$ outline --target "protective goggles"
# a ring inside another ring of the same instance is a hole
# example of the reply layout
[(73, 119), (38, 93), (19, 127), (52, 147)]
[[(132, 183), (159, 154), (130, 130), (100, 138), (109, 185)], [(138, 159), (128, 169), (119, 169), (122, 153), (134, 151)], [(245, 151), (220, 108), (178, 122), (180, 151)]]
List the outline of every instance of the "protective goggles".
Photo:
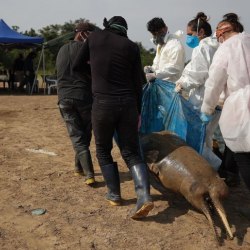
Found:
[(224, 33), (232, 31), (232, 27), (230, 26), (222, 26), (221, 28), (217, 28), (216, 32), (216, 36), (218, 40), (223, 34), (224, 36)]

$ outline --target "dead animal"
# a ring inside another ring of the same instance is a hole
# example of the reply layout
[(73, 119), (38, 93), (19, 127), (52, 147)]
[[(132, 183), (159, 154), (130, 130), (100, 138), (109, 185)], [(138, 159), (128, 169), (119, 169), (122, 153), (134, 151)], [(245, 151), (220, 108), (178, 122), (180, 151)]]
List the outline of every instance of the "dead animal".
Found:
[(212, 211), (216, 211), (220, 218), (230, 239), (234, 239), (225, 212), (220, 200), (228, 195), (228, 188), (224, 182), (206, 160), (201, 157), (197, 152), (187, 145), (184, 141), (174, 134), (166, 131), (161, 132), (148, 134), (149, 135), (142, 136), (141, 141), (144, 156), (150, 170), (158, 180), (164, 187), (176, 192), (180, 193), (196, 208), (204, 213), (213, 229), (216, 238), (219, 242), (219, 236), (215, 226)]

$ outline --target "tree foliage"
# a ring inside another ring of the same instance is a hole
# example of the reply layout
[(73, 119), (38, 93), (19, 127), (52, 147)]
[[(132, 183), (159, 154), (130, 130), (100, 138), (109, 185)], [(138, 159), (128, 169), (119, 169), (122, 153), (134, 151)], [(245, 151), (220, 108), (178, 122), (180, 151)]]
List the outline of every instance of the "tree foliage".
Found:
[[(62, 24), (52, 24), (45, 27), (37, 31), (32, 28), (22, 33), (22, 34), (30, 36), (43, 36), (45, 43), (59, 37), (67, 34), (74, 31), (76, 24), (82, 21), (89, 21), (86, 19), (78, 19), (74, 21), (71, 20)], [(55, 62), (58, 51), (65, 41), (63, 40), (57, 43), (52, 46), (48, 46), (45, 50), (46, 70), (49, 73), (55, 73)], [(20, 51), (21, 50), (13, 49), (11, 51), (7, 51), (8, 53), (2, 49), (0, 49), (0, 61), (4, 66), (9, 68)], [(141, 42), (137, 42), (140, 49), (142, 61), (143, 66), (147, 65), (151, 65), (153, 60), (154, 54), (154, 49), (147, 50), (142, 46)], [(14, 26), (12, 27), (15, 31), (19, 31), (19, 26)], [(26, 56), (31, 49), (23, 51)], [(40, 48), (36, 50), (40, 50)], [(35, 59), (38, 60), (38, 58)], [(153, 50), (153, 54), (152, 51)]]
[(148, 50), (144, 48), (141, 42), (137, 42), (137, 46), (138, 45), (140, 49), (141, 57), (142, 65), (144, 66), (148, 65), (152, 65), (152, 62), (154, 57), (155, 51), (154, 49), (150, 49)]

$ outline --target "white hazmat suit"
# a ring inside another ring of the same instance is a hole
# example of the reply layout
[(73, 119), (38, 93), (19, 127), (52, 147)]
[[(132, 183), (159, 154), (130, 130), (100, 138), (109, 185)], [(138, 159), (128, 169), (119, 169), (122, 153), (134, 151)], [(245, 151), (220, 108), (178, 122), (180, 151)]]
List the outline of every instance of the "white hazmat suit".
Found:
[(171, 34), (167, 34), (165, 37), (163, 45), (157, 45), (156, 54), (156, 55), (153, 61), (152, 70), (155, 74), (155, 77), (159, 79), (175, 83), (180, 77), (184, 68), (185, 58), (185, 52), (184, 48), (182, 44), (178, 38), (177, 35)]
[(209, 77), (206, 82), (204, 100), (201, 109), (201, 111), (207, 114), (212, 114), (218, 102), (221, 93), (224, 91), (225, 95), (225, 101), (219, 123), (223, 137), (228, 147), (235, 152), (250, 152), (250, 35), (244, 32), (233, 36), (224, 42), (219, 48), (215, 54), (212, 64), (209, 71)]
[[(192, 56), (190, 62), (186, 66), (183, 72), (181, 77), (176, 84), (189, 93), (189, 102), (193, 104), (194, 109), (200, 110), (203, 100), (205, 88), (205, 83), (207, 79), (210, 66), (212, 62), (213, 57), (219, 45), (216, 39), (212, 37), (208, 37), (201, 40), (198, 46), (193, 49)], [(216, 111), (211, 121), (207, 126), (206, 131), (206, 137), (203, 151), (203, 155), (213, 167), (217, 170), (221, 164), (221, 160), (212, 152), (212, 140), (214, 132), (218, 124), (219, 119), (221, 111)]]
[(193, 49), (192, 56), (190, 62), (186, 66), (183, 72), (181, 78), (177, 82), (184, 90), (189, 92), (189, 100), (193, 105), (195, 109), (200, 109), (203, 100), (205, 87), (205, 83), (208, 77), (209, 68), (212, 62), (213, 57), (219, 45), (216, 39), (208, 37), (201, 40), (198, 46)]

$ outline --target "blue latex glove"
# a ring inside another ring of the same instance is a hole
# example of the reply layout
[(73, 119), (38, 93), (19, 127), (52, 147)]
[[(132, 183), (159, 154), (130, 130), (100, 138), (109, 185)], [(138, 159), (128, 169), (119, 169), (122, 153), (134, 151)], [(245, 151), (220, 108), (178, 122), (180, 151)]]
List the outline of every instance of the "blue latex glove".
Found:
[(202, 112), (201, 111), (200, 118), (203, 123), (208, 124), (211, 120), (213, 116), (214, 115), (209, 115)]

